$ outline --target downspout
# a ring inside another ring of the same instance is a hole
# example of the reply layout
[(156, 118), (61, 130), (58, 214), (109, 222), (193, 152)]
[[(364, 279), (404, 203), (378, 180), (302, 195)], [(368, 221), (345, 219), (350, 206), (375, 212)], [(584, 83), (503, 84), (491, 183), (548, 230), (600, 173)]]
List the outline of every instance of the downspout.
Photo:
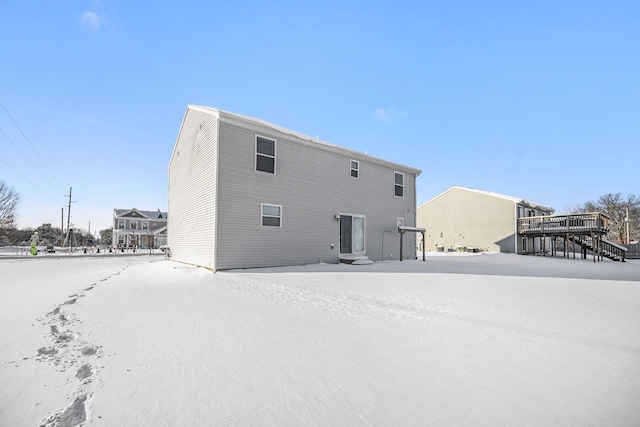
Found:
[[(413, 225), (415, 227), (417, 227), (417, 186), (416, 184), (418, 175), (414, 175), (414, 188), (413, 209), (413, 220), (414, 218)], [(415, 240), (414, 241), (414, 251), (413, 253), (414, 259), (417, 259), (417, 252)], [(423, 246), (427, 244), (425, 240)], [(424, 253), (425, 247), (424, 249), (423, 247), (423, 255)], [(415, 232), (414, 235), (415, 237)]]
[(514, 253), (517, 254), (519, 253), (518, 248), (518, 220), (518, 205), (515, 201), (514, 206), (515, 212), (514, 216), (515, 220), (515, 231), (514, 236), (515, 242)]
[(383, 230), (382, 233), (382, 253), (381, 260), (383, 261), (385, 260), (384, 255), (384, 234), (387, 233), (391, 233), (394, 231), (392, 230)]

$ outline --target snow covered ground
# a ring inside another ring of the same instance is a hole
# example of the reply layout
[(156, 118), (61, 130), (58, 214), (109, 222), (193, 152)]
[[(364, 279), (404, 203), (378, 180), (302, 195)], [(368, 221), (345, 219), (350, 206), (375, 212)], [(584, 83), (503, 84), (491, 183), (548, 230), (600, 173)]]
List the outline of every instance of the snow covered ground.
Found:
[(208, 426), (212, 425), (335, 426), (513, 425), (640, 426), (640, 262), (617, 263), (499, 254), (444, 254), (421, 261), (387, 261), (367, 266), (325, 265), (232, 271), (213, 274), (206, 270), (164, 260), (158, 256), (87, 257), (0, 259), (0, 426)]

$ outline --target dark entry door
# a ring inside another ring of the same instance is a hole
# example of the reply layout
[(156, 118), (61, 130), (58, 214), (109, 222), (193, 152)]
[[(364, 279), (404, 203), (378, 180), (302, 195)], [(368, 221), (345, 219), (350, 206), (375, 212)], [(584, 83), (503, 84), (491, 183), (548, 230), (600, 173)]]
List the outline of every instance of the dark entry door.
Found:
[(352, 216), (342, 215), (340, 218), (340, 253), (344, 254), (348, 253), (352, 253)]

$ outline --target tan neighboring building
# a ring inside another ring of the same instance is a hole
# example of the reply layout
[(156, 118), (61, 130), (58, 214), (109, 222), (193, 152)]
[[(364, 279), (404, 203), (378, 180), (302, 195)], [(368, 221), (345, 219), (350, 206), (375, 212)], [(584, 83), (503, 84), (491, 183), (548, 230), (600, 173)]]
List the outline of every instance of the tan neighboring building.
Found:
[(460, 247), (472, 248), (483, 251), (514, 253), (521, 253), (524, 239), (517, 232), (517, 219), (524, 217), (550, 215), (554, 212), (553, 208), (515, 197), (465, 187), (455, 186), (423, 204), (417, 208), (417, 226), (426, 228), (426, 251), (444, 251), (455, 250)]

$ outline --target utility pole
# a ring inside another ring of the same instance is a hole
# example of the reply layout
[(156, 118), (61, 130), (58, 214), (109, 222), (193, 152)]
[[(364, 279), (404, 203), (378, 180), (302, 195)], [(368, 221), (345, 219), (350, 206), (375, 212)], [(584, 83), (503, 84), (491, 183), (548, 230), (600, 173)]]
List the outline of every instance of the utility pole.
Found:
[(70, 229), (70, 214), (72, 199), (71, 201), (72, 193), (72, 187), (70, 187), (69, 195), (68, 196), (69, 198), (68, 211), (67, 232), (63, 247), (66, 246), (66, 243), (69, 242), (70, 252), (71, 250), (71, 240), (69, 239)]
[(64, 247), (64, 207), (62, 207), (61, 210), (61, 247)]

